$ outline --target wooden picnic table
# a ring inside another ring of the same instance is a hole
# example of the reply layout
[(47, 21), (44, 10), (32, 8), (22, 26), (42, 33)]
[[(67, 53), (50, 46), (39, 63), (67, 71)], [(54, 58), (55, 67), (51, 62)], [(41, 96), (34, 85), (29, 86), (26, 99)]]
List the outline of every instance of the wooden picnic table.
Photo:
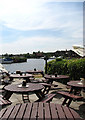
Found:
[(62, 104), (63, 105), (67, 104), (65, 105), (69, 106), (73, 100), (82, 100), (83, 98), (83, 96), (81, 94), (82, 89), (85, 89), (85, 85), (84, 85), (79, 81), (69, 81), (71, 82), (67, 82), (67, 85), (71, 86), (70, 87), (70, 91), (68, 92), (63, 91), (59, 91), (56, 93), (60, 94), (65, 98)]
[(48, 79), (48, 83), (52, 84), (53, 82), (54, 81), (62, 79), (68, 79), (70, 77), (66, 75), (57, 75), (57, 77), (54, 76), (56, 75), (47, 75), (47, 74), (43, 77), (46, 79)]
[(21, 74), (23, 75), (17, 74), (10, 74), (9, 79), (10, 77), (11, 82), (14, 78), (18, 78), (21, 79), (22, 78), (26, 80), (26, 82), (31, 82), (29, 78), (31, 77), (35, 77), (31, 74)]
[(70, 108), (65, 106), (59, 105), (61, 104), (47, 103), (37, 102), (35, 103), (25, 103), (12, 106), (11, 106), (0, 111), (0, 116), (1, 120), (7, 120), (5, 119), (9, 120), (13, 119), (16, 120), (29, 120), (27, 119), (34, 120), (32, 119), (37, 120), (64, 120), (62, 119), (67, 120), (82, 120), (77, 112)]
[[(22, 83), (18, 84), (11, 84), (4, 87), (4, 88), (7, 92), (5, 96), (6, 99), (8, 95), (9, 92), (11, 95), (14, 93), (22, 94), (22, 98), (24, 94), (30, 95), (28, 94), (31, 93), (35, 93), (40, 100), (44, 95), (41, 90), (45, 87), (44, 86), (40, 84), (28, 83), (27, 82), (26, 86), (22, 86)], [(28, 95), (28, 100), (29, 100), (29, 96)], [(29, 102), (30, 102), (31, 101), (29, 101)]]
[(82, 89), (85, 89), (85, 85), (83, 83), (82, 84), (80, 80), (76, 80), (78, 81), (73, 81), (67, 82), (67, 85), (71, 86), (70, 92), (71, 94), (74, 90), (74, 94), (77, 94), (79, 90), (81, 92)]
[(31, 74), (42, 74), (43, 78), (44, 76), (44, 72), (39, 70), (33, 70), (35, 71), (28, 70), (30, 71), (26, 71), (26, 73)]

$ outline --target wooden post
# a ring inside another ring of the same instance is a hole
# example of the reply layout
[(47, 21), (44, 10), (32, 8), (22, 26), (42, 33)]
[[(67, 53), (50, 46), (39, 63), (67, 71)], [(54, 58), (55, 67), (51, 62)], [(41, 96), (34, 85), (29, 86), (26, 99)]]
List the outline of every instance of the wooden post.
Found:
[(45, 74), (47, 74), (47, 63), (48, 57), (46, 56), (44, 57), (45, 63)]

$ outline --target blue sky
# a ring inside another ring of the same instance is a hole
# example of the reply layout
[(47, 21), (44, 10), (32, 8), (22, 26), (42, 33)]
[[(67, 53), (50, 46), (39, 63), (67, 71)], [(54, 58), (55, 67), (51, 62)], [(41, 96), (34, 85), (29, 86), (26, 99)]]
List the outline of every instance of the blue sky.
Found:
[(0, 3), (0, 50), (1, 51), (0, 54), (4, 54), (7, 53), (11, 54), (24, 53), (32, 53), (33, 51), (38, 52), (36, 51), (50, 52), (54, 52), (58, 50), (61, 50), (72, 49), (72, 46), (76, 44), (78, 45), (82, 45), (83, 43), (83, 1), (81, 0), (72, 0), (64, 1), (62, 0), (59, 2), (56, 0), (10, 0), (1, 0)]

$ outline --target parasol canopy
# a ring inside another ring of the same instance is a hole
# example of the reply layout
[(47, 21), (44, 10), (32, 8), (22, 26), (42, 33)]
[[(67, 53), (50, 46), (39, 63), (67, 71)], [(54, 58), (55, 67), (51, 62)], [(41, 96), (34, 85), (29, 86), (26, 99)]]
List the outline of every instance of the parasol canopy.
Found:
[(8, 73), (8, 72), (0, 62), (0, 71)]
[(79, 56), (84, 57), (85, 55), (85, 47), (83, 47), (79, 45), (73, 45), (73, 51), (79, 55)]

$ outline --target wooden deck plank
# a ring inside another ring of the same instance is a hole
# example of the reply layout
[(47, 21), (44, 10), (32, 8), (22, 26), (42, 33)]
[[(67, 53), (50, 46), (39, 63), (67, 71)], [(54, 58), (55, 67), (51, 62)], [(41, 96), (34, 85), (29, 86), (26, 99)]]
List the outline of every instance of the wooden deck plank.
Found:
[[(74, 120), (74, 119), (71, 112), (70, 111), (68, 107), (64, 106), (62, 106), (62, 107), (67, 119), (71, 119)], [(68, 113), (68, 114), (67, 115), (67, 113)]]
[(9, 106), (9, 110), (8, 108), (2, 118), (3, 119), (9, 118), (10, 114), (11, 114), (13, 109), (14, 109), (14, 106), (10, 107)]
[(1, 102), (0, 100), (0, 106), (4, 105), (3, 104), (2, 100)]
[(37, 115), (38, 117), (37, 113), (38, 107), (38, 103), (34, 103), (32, 108), (31, 117), (30, 115), (30, 120), (36, 120)]
[(81, 120), (81, 119), (78, 113), (75, 111), (71, 109), (70, 110), (72, 114), (75, 119), (76, 120)]
[(1, 106), (6, 105), (12, 104), (10, 103), (12, 102), (6, 99), (2, 97), (4, 96), (0, 96), (0, 105), (3, 105)]
[(44, 108), (45, 112), (44, 110), (45, 114), (45, 120), (49, 120), (47, 119), (51, 120), (51, 116), (50, 112), (49, 103), (45, 103), (44, 106)]
[(53, 120), (58, 119), (58, 116), (55, 104), (50, 103), (51, 112), (52, 118)]
[(26, 104), (21, 104), (20, 110), (19, 110), (17, 115), (16, 118), (17, 119), (22, 118), (25, 110)]
[(5, 108), (6, 109), (2, 109), (0, 112), (0, 120), (2, 116), (3, 116), (7, 109)]
[(2, 104), (8, 104), (9, 102), (7, 100), (0, 97), (0, 102), (2, 102)]
[(23, 117), (23, 119), (29, 119), (30, 117), (31, 112), (32, 108), (32, 103), (28, 103), (26, 107), (25, 113)]
[(43, 120), (44, 118), (43, 108), (43, 104), (44, 103), (40, 102), (38, 108), (38, 119)]
[(56, 107), (58, 113), (59, 119), (59, 120), (66, 119), (66, 118), (61, 105), (57, 104)]
[(13, 119), (11, 120), (15, 119), (16, 116), (20, 107), (20, 103), (19, 105), (16, 105), (13, 110), (10, 116), (9, 117), (10, 120)]
[(9, 108), (2, 109), (2, 111), (0, 113), (0, 119), (3, 120), (64, 120), (62, 119), (69, 120), (81, 120), (81, 119), (78, 113), (72, 109), (68, 108), (67, 106), (63, 106), (59, 104), (50, 103), (46, 103), (38, 102), (40, 103), (35, 102), (37, 103), (28, 103), (20, 104), (13, 106), (7, 107)]

